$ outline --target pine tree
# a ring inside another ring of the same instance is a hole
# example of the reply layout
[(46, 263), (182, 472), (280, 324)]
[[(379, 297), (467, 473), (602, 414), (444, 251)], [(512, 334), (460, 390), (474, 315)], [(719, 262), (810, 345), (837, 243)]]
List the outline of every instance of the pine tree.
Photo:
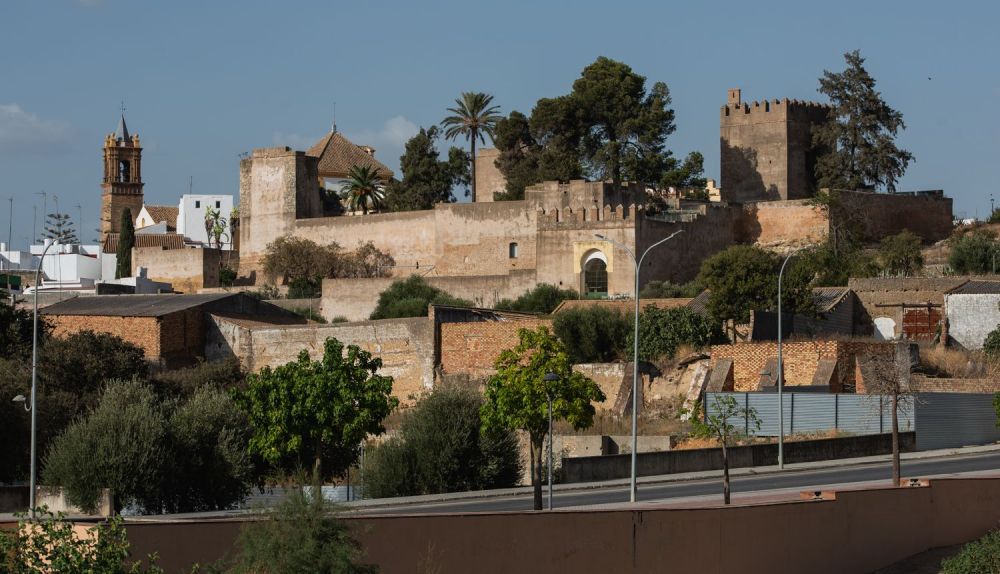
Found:
[(122, 213), (121, 228), (117, 249), (117, 256), (116, 279), (132, 276), (132, 267), (131, 256), (135, 241), (135, 235), (134, 226), (130, 209), (126, 208)]
[(883, 187), (890, 193), (896, 191), (896, 184), (914, 158), (912, 154), (896, 146), (894, 140), (899, 131), (906, 128), (901, 113), (888, 106), (875, 88), (875, 80), (863, 66), (865, 60), (857, 50), (844, 55), (848, 68), (838, 74), (825, 70), (818, 91), (828, 96), (833, 106), (831, 121), (814, 128), (813, 143), (819, 153), (815, 172), (820, 188), (843, 189), (875, 189)]
[(74, 227), (69, 215), (64, 213), (49, 213), (47, 217), (45, 232), (45, 238), (55, 240), (62, 244), (72, 244), (79, 243)]

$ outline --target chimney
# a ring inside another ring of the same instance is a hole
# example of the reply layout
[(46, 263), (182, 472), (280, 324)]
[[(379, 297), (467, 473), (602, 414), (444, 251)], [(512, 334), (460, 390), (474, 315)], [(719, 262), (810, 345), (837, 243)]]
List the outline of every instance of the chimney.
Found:
[(362, 150), (368, 154), (368, 155), (373, 157), (375, 152), (375, 149), (369, 146), (365, 145), (361, 146), (360, 146)]
[(741, 102), (741, 89), (737, 88), (733, 88), (728, 90), (728, 104), (738, 106)]

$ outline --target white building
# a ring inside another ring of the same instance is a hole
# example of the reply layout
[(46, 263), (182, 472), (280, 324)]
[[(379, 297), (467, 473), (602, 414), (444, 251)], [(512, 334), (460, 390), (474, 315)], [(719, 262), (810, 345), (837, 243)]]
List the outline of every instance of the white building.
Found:
[(233, 195), (214, 195), (184, 194), (180, 200), (176, 222), (176, 231), (191, 242), (199, 242), (205, 245), (209, 245), (209, 235), (206, 229), (205, 224), (207, 209), (219, 212), (219, 216), (225, 221), (225, 230), (221, 240), (223, 250), (231, 250), (233, 241), (230, 220), (233, 208)]

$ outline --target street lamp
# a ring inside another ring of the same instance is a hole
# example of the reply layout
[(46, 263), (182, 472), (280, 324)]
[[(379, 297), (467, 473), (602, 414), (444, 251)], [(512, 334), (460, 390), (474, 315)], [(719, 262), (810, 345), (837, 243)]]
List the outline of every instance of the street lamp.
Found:
[(27, 404), (27, 400), (25, 396), (19, 393), (11, 402), (17, 403), (21, 403), (26, 411), (32, 410), (29, 404)]
[(33, 326), (32, 357), (32, 382), (29, 409), (31, 413), (30, 480), (29, 503), (29, 511), (31, 519), (35, 519), (36, 477), (36, 433), (37, 427), (36, 418), (37, 370), (38, 322), (38, 296), (41, 270), (44, 258), (50, 248), (59, 241), (53, 241), (46, 244), (35, 270), (35, 276), (33, 304), (34, 309)]
[(638, 380), (638, 352), (639, 330), (639, 296), (640, 274), (641, 265), (646, 255), (654, 248), (668, 241), (684, 230), (678, 230), (647, 248), (637, 260), (634, 253), (625, 245), (598, 233), (594, 236), (601, 240), (609, 242), (619, 247), (629, 254), (635, 264), (634, 311), (634, 331), (632, 405), (632, 442), (630, 488), (630, 502), (635, 503), (637, 498), (637, 416), (638, 404), (637, 400)]
[(782, 281), (783, 273), (787, 264), (791, 258), (799, 250), (792, 250), (785, 258), (779, 270), (778, 283), (777, 312), (777, 352), (778, 356), (777, 361), (778, 379), (777, 383), (778, 391), (779, 429), (778, 454), (778, 463), (779, 469), (784, 469), (784, 464), (783, 450), (784, 442), (784, 421), (783, 398), (783, 364), (782, 343), (783, 339), (781, 295), (782, 291)]
[(549, 438), (548, 461), (548, 508), (551, 512), (553, 508), (553, 419), (552, 396), (550, 385), (559, 380), (559, 376), (552, 372), (548, 372), (543, 379), (546, 383), (545, 387), (548, 404), (548, 418), (549, 426), (548, 430)]

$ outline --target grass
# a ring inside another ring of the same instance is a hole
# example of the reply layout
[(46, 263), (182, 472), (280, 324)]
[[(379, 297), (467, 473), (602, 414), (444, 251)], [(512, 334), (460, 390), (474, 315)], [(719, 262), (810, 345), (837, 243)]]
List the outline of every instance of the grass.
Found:
[(920, 348), (920, 365), (929, 375), (934, 376), (952, 378), (982, 378), (997, 375), (996, 365), (982, 353), (936, 345)]

